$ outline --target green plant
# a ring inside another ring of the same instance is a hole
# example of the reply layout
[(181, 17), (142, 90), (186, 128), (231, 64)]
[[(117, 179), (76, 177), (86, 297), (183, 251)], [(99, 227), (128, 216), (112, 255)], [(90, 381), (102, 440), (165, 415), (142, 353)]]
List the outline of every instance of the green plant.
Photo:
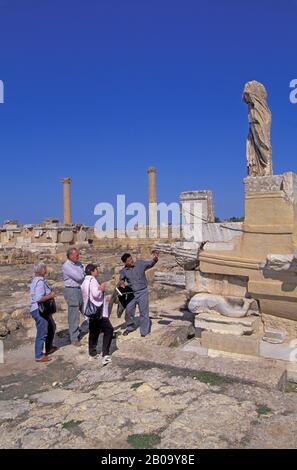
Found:
[(137, 382), (139, 383), (135, 383), (131, 385), (131, 389), (135, 390), (141, 386), (141, 384), (142, 386), (144, 382)]
[(64, 422), (62, 426), (63, 429), (69, 429), (67, 430), (72, 429), (77, 427), (84, 421), (79, 421), (72, 420), (65, 422)]
[(153, 446), (160, 443), (161, 439), (159, 435), (155, 434), (136, 434), (128, 436), (127, 442), (134, 448), (137, 449), (146, 449), (153, 448)]
[(273, 410), (265, 405), (258, 405), (257, 409), (256, 410), (259, 416), (260, 415), (267, 415), (271, 413), (272, 411)]
[(198, 372), (193, 375), (193, 379), (211, 385), (218, 385), (224, 383), (225, 383), (229, 380), (227, 378), (215, 373), (207, 371), (201, 371), (203, 372)]

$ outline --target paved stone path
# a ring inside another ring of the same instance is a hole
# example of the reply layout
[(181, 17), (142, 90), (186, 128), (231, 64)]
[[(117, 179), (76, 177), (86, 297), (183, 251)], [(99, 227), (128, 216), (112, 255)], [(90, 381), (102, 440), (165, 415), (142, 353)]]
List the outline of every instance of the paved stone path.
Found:
[(278, 381), (281, 371), (267, 362), (254, 363), (226, 358), (207, 358), (183, 350), (184, 346), (178, 344), (189, 327), (189, 322), (183, 313), (173, 306), (179, 299), (172, 298), (152, 304), (154, 315), (152, 336), (142, 339), (137, 331), (127, 337), (121, 335), (122, 320), (112, 317), (117, 333), (117, 339), (113, 344), (113, 363), (103, 368), (99, 361), (89, 362), (87, 354), (87, 336), (83, 340), (80, 350), (68, 344), (65, 317), (58, 321), (58, 341), (61, 347), (49, 365), (36, 364), (33, 360), (33, 341), (34, 329), (28, 330), (28, 336), (17, 349), (9, 349), (5, 355), (5, 364), (0, 365), (0, 448), (134, 448), (145, 447), (168, 448), (275, 448), (280, 447), (297, 448), (297, 394), (293, 385), (291, 391), (279, 390)]

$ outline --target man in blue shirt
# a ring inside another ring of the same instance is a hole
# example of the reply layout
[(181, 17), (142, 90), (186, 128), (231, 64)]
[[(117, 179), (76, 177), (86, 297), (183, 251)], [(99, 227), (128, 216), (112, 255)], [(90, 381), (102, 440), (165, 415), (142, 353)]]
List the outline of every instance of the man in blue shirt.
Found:
[(84, 267), (79, 260), (79, 252), (76, 247), (71, 247), (67, 252), (67, 260), (63, 265), (64, 294), (65, 299), (68, 305), (68, 313), (69, 331), (71, 343), (76, 346), (80, 346), (80, 314), (83, 313), (83, 301), (81, 289), (81, 284), (83, 283), (85, 276)]
[(121, 259), (125, 266), (120, 272), (120, 287), (124, 288), (127, 286), (133, 291), (134, 297), (128, 304), (126, 307), (125, 321), (126, 319), (126, 329), (123, 335), (126, 335), (135, 330), (135, 315), (136, 305), (138, 305), (140, 313), (140, 331), (142, 338), (150, 334), (151, 324), (149, 317), (149, 301), (148, 286), (145, 271), (153, 267), (158, 262), (159, 254), (158, 252), (153, 252), (153, 260), (134, 260), (130, 253), (125, 253)]

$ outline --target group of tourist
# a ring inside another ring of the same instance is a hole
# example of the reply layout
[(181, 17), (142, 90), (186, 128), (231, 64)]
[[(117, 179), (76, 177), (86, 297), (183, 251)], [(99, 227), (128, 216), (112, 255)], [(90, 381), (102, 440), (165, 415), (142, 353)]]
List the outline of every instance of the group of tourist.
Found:
[[(82, 333), (80, 323), (80, 315), (83, 315), (88, 324), (88, 345), (89, 359), (93, 360), (97, 358), (98, 339), (101, 332), (103, 333), (102, 360), (103, 366), (111, 363), (110, 349), (114, 330), (109, 318), (111, 311), (109, 307), (109, 297), (105, 295), (105, 285), (98, 280), (98, 268), (96, 264), (88, 264), (85, 268), (79, 259), (79, 250), (72, 246), (67, 252), (67, 259), (62, 267), (64, 286), (64, 295), (68, 308), (68, 315), (69, 333), (71, 344), (75, 346), (81, 346)], [(127, 335), (136, 329), (135, 318), (136, 305), (138, 305), (140, 313), (140, 331), (141, 337), (146, 337), (151, 331), (151, 322), (149, 316), (149, 304), (148, 285), (145, 272), (157, 263), (159, 256), (159, 252), (154, 252), (152, 260), (134, 260), (130, 254), (126, 253), (121, 257), (124, 267), (120, 272), (119, 282), (116, 288), (116, 294), (120, 296), (125, 292), (129, 294), (128, 301), (125, 305), (125, 314), (126, 328), (123, 334)], [(46, 363), (51, 360), (50, 355), (54, 353), (58, 348), (54, 346), (54, 341), (56, 326), (53, 316), (56, 310), (55, 303), (56, 294), (49, 286), (46, 278), (48, 271), (46, 264), (40, 263), (34, 267), (34, 276), (30, 286), (30, 312), (36, 323), (35, 356), (36, 362)]]

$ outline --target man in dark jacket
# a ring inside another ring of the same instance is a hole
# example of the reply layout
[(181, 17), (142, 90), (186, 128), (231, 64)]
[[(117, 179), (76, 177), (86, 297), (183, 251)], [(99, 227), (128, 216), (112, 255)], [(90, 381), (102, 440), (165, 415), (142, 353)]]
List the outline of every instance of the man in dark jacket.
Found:
[(140, 333), (143, 338), (150, 333), (151, 325), (149, 317), (149, 303), (148, 286), (145, 271), (153, 267), (158, 262), (159, 254), (158, 252), (153, 252), (153, 260), (138, 260), (134, 261), (133, 257), (128, 253), (124, 254), (121, 259), (125, 266), (120, 272), (120, 287), (124, 288), (128, 286), (132, 291), (135, 297), (127, 304), (125, 317), (126, 323), (126, 329), (123, 335), (128, 335), (131, 331), (135, 330), (135, 315), (136, 305), (139, 305), (140, 315)]

